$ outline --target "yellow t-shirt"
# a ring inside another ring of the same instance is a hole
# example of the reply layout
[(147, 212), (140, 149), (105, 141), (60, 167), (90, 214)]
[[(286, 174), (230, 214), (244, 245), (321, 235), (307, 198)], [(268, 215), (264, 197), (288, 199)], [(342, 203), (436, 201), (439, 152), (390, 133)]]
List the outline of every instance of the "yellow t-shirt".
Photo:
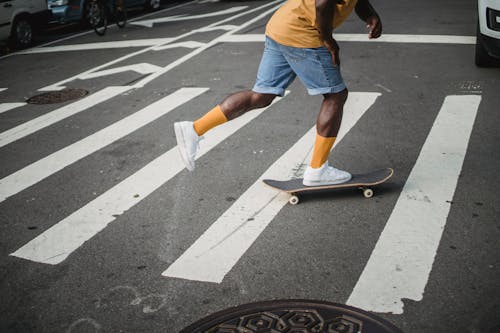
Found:
[[(285, 4), (276, 11), (269, 21), (266, 27), (266, 35), (277, 42), (284, 45), (289, 46), (303, 48), (316, 48), (324, 45), (316, 24), (316, 13), (315, 0), (288, 0)], [(342, 4), (336, 4), (333, 21), (333, 28), (337, 27), (350, 15), (356, 4), (357, 0), (344, 0)]]

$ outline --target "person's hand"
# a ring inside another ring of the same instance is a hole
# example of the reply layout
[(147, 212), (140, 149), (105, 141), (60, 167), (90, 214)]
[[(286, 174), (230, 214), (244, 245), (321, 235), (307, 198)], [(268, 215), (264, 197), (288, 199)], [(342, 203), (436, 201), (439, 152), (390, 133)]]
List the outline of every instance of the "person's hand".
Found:
[(339, 66), (340, 66), (339, 46), (335, 40), (336, 39), (333, 39), (327, 43), (326, 44), (327, 47), (330, 52), (332, 57), (332, 61), (334, 65)]
[(340, 66), (340, 61), (339, 50), (337, 47), (336, 49), (330, 50), (330, 52), (332, 56), (332, 61), (334, 65), (339, 66)]
[(382, 24), (379, 17), (377, 15), (373, 15), (369, 17), (366, 19), (367, 27), (369, 30), (369, 36), (368, 34), (369, 39), (372, 39), (380, 37), (382, 33)]

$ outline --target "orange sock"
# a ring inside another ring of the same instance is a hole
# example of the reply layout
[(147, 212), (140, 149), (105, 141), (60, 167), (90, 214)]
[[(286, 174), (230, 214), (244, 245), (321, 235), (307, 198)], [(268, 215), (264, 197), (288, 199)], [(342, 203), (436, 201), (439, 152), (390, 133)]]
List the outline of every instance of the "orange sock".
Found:
[(219, 105), (218, 105), (199, 119), (194, 122), (194, 128), (196, 133), (201, 136), (211, 129), (228, 121), (228, 120), (222, 111)]
[(320, 168), (328, 159), (329, 154), (332, 147), (337, 137), (323, 137), (318, 134), (317, 133), (312, 158), (310, 165), (313, 168)]

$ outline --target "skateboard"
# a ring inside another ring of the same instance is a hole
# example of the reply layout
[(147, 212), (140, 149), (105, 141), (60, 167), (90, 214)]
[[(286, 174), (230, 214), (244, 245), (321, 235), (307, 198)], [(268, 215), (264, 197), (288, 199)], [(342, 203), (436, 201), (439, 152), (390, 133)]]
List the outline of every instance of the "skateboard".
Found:
[(391, 168), (386, 168), (367, 173), (359, 174), (353, 174), (351, 180), (346, 183), (331, 185), (307, 186), (303, 184), (303, 179), (301, 178), (284, 181), (265, 179), (263, 181), (266, 185), (284, 192), (291, 194), (289, 201), (290, 204), (294, 205), (298, 204), (300, 200), (298, 194), (329, 190), (333, 189), (350, 188), (360, 188), (365, 198), (371, 198), (373, 195), (373, 191), (370, 187), (383, 183), (393, 176), (394, 170)]

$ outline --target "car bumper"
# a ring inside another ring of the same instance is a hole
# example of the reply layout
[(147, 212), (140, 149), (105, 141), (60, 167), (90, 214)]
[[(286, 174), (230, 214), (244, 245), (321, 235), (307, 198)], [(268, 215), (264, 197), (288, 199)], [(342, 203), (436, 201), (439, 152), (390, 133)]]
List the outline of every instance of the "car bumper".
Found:
[(487, 52), (489, 56), (500, 60), (500, 39), (493, 38), (482, 34), (478, 34), (478, 40), (477, 42), (481, 44)]
[(479, 0), (478, 5), (479, 25), (481, 34), (493, 38), (500, 39), (500, 8), (498, 0)]

